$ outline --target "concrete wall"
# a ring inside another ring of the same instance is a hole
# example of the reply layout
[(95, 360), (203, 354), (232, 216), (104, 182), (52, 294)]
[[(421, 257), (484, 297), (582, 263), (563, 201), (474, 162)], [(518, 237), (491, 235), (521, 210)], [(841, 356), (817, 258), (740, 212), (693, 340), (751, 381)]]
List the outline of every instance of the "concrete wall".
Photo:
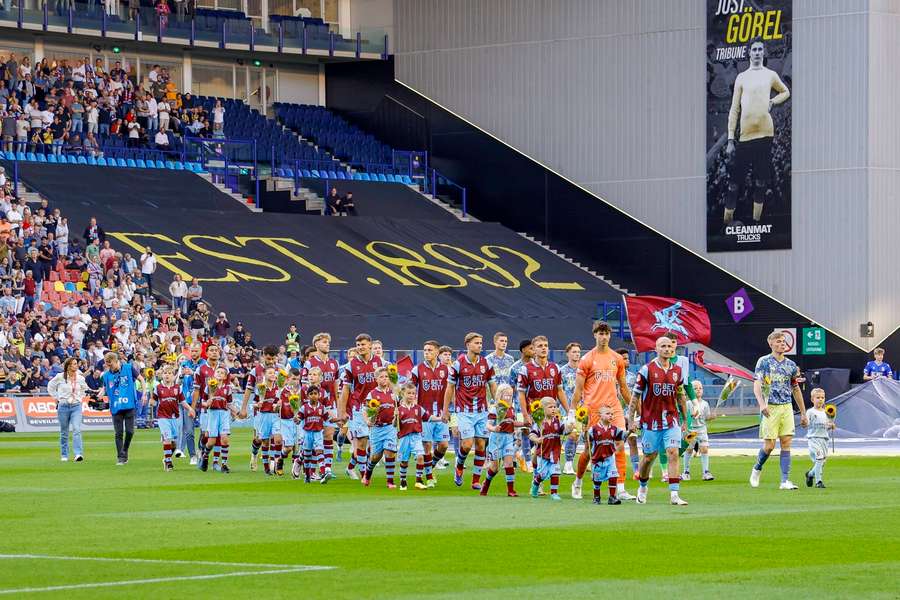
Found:
[(706, 254), (705, 249), (705, 0), (394, 0), (398, 79), (697, 253), (858, 344), (870, 343), (858, 337), (858, 324), (871, 320), (876, 324), (876, 340), (889, 334), (900, 321), (889, 300), (900, 294), (900, 269), (890, 267), (894, 254), (884, 248), (900, 224), (900, 211), (893, 209), (900, 159), (896, 103), (900, 66), (900, 18), (896, 2), (885, 0), (794, 0), (793, 83), (793, 250)]

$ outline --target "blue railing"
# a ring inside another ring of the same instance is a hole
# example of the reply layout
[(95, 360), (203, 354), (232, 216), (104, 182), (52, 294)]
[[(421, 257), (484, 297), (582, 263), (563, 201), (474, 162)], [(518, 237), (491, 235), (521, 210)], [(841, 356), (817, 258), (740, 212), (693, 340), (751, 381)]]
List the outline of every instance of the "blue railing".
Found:
[(467, 215), (467, 189), (451, 180), (432, 167), (430, 181), (430, 188), (426, 187), (435, 196), (443, 196), (449, 199), (455, 204), (460, 204), (463, 218)]
[(613, 335), (622, 340), (631, 340), (631, 332), (628, 326), (627, 316), (623, 302), (612, 302), (604, 301), (597, 303), (595, 319), (607, 322), (613, 330)]
[(272, 47), (276, 53), (304, 54), (313, 51), (360, 57), (365, 54), (384, 59), (388, 57), (388, 36), (381, 30), (356, 31), (349, 39), (336, 34), (320, 20), (275, 16), (270, 17), (268, 30), (254, 26), (253, 20), (236, 11), (198, 11), (195, 15), (159, 14), (152, 8), (142, 8), (132, 14), (125, 3), (122, 16), (106, 13), (102, 0), (89, 4), (77, 2), (60, 10), (55, 9), (64, 3), (44, 2), (39, 6), (36, 1), (33, 8), (27, 8), (25, 0), (19, 0), (14, 8), (9, 0), (0, 11), (0, 24), (28, 30), (40, 29), (44, 31), (93, 32), (100, 37), (122, 38), (127, 36), (137, 41), (154, 39), (158, 42), (194, 46), (199, 43), (214, 44), (221, 48), (252, 50)]

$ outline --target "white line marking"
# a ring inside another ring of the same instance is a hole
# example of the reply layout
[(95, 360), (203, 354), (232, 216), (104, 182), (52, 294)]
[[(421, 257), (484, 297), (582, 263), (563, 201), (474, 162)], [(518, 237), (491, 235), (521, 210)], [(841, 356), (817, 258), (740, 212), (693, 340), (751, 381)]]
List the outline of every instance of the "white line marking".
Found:
[(189, 564), (205, 566), (265, 567), (263, 570), (243, 571), (216, 574), (154, 578), (118, 581), (72, 584), (33, 588), (24, 588), (0, 590), (0, 595), (49, 592), (63, 590), (108, 587), (116, 587), (182, 581), (208, 580), (235, 577), (296, 573), (310, 571), (330, 570), (336, 568), (329, 566), (303, 565), (280, 565), (207, 561), (191, 561), (154, 559), (59, 556), (32, 554), (0, 554), (0, 559), (38, 559), (107, 562), (122, 562), (163, 564)]
[[(37, 554), (0, 554), (0, 559), (35, 559), (108, 562), (123, 562), (169, 564), (190, 564), (212, 566), (227, 566), (290, 569), (312, 567), (309, 565), (272, 564), (207, 561), (179, 560), (132, 558), (60, 556)], [(334, 567), (321, 567), (325, 569)]]

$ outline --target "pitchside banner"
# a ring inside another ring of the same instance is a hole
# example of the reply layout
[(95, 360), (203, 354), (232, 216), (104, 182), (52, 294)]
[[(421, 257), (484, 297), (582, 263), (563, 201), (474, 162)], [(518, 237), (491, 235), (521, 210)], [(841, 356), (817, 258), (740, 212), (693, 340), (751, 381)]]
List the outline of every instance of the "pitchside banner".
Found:
[(707, 248), (709, 252), (745, 250), (791, 249), (791, 110), (792, 62), (791, 39), (792, 0), (707, 0)]
[[(34, 397), (0, 397), (0, 419), (15, 425), (17, 432), (29, 432), (54, 431), (59, 429), (59, 424), (57, 416), (56, 401), (48, 396), (38, 396)], [(109, 410), (97, 411), (90, 408), (86, 400), (82, 404), (82, 430), (107, 430), (112, 429), (112, 420)]]

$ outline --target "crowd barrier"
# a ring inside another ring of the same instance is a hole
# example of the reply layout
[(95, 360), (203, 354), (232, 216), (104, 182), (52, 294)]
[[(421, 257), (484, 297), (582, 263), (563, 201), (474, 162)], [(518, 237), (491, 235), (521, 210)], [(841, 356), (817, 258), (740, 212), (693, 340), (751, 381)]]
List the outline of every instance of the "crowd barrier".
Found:
[[(16, 432), (34, 433), (59, 431), (59, 424), (55, 399), (45, 395), (36, 396), (8, 394), (0, 397), (0, 420), (14, 426)], [(103, 431), (109, 431), (113, 430), (111, 414), (108, 410), (93, 410), (85, 399), (82, 403), (82, 431), (96, 430)], [(247, 427), (251, 425), (251, 418), (241, 420), (232, 420), (232, 427)], [(235, 403), (239, 404), (241, 400), (239, 396), (235, 396)]]

